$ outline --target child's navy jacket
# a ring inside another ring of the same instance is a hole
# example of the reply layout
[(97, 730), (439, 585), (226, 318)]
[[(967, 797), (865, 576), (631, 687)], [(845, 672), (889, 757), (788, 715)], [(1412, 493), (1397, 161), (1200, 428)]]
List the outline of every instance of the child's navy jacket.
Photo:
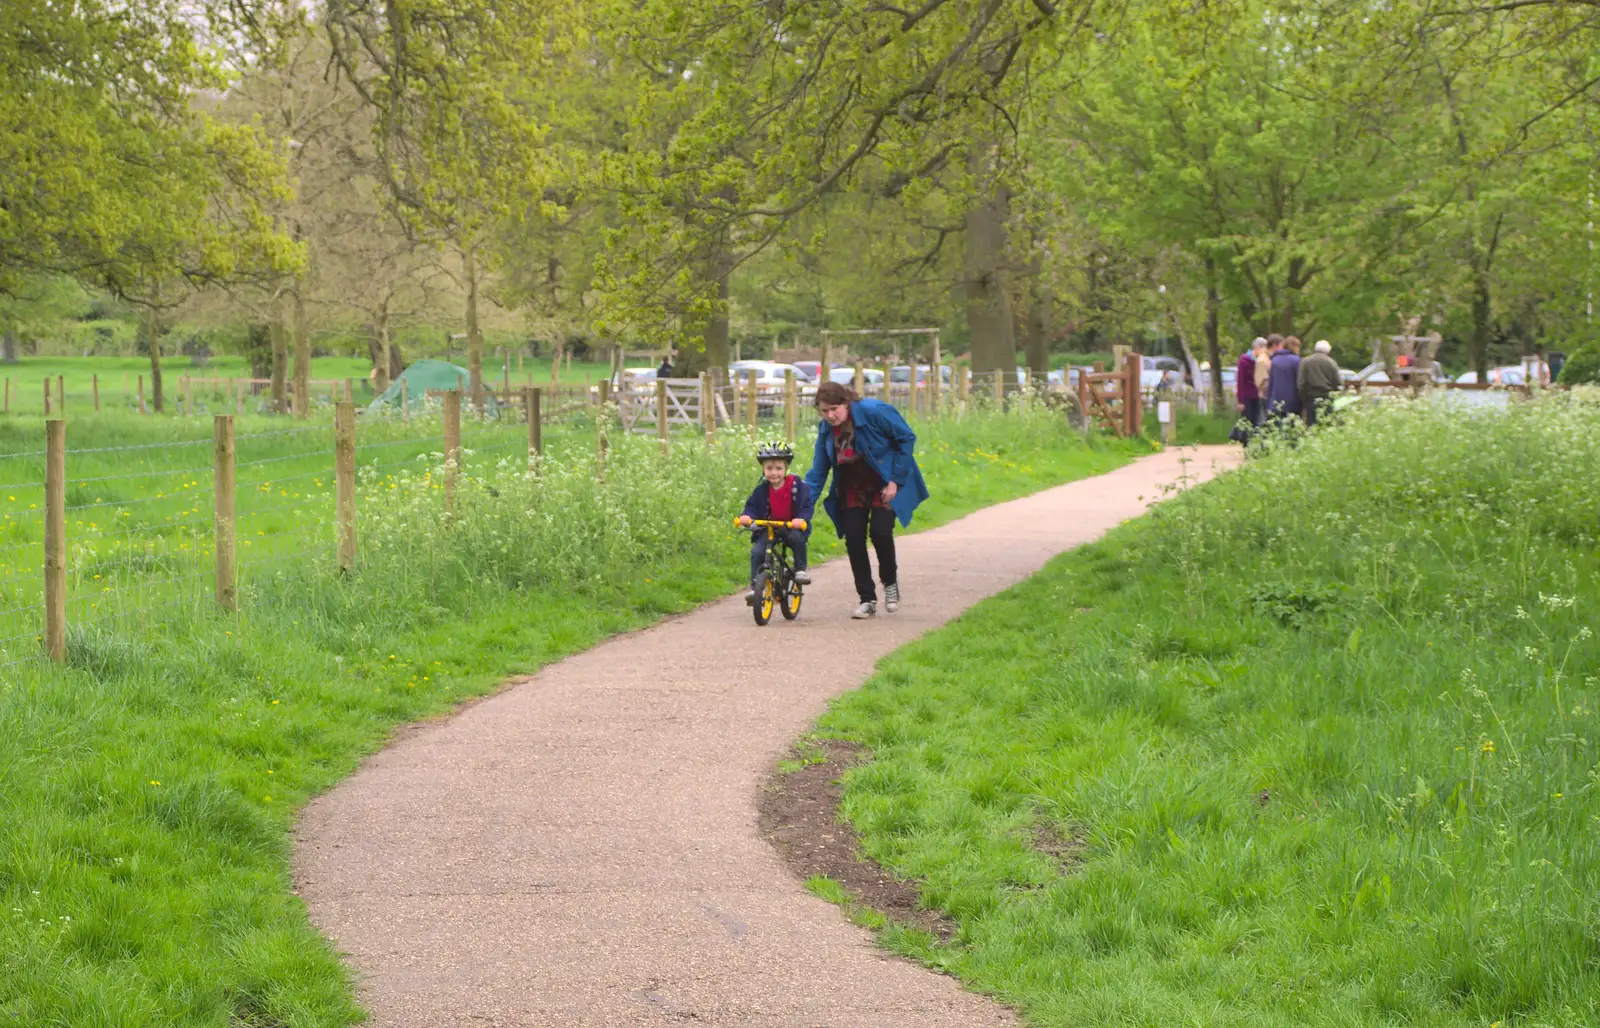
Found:
[[(791, 476), (794, 518), (803, 520), (807, 523), (806, 534), (810, 534), (815, 508), (815, 495), (800, 476)], [(769, 486), (764, 478), (752, 493), (744, 506), (742, 514), (756, 520), (768, 520), (770, 512)]]

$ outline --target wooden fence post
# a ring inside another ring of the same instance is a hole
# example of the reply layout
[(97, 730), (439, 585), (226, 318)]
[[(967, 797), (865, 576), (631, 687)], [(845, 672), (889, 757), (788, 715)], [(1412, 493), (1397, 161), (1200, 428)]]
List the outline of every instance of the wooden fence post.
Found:
[(51, 382), (47, 376), (43, 381), (43, 393), (44, 413), (47, 418), (51, 416), (53, 412)]
[(93, 406), (95, 413), (100, 413), (101, 408), (98, 375), (97, 373), (92, 376), (92, 384)]
[(667, 382), (663, 379), (657, 379), (655, 391), (657, 412), (657, 429), (662, 455), (666, 458), (670, 453), (669, 416), (669, 402)]
[(603, 473), (608, 456), (609, 440), (608, 436), (609, 422), (610, 380), (602, 380), (599, 384), (597, 393), (599, 405), (596, 421), (597, 429), (597, 457)]
[(352, 571), (356, 563), (355, 463), (356, 449), (356, 423), (354, 402), (348, 400), (337, 404), (335, 411), (335, 454), (336, 500), (338, 527), (338, 563), (341, 571)]
[(45, 649), (49, 658), (59, 664), (66, 660), (66, 616), (65, 421), (53, 418), (46, 423), (46, 501), (43, 566), (45, 594)]
[(533, 467), (542, 450), (541, 401), (541, 390), (534, 387), (523, 387), (523, 406), (528, 428), (528, 447), (529, 467)]
[(701, 372), (699, 376), (699, 396), (701, 425), (708, 443), (714, 440), (716, 427), (710, 376), (709, 372)]
[(795, 375), (793, 369), (785, 371), (784, 398), (784, 412), (785, 440), (790, 442), (794, 439), (798, 422), (798, 401)]
[(64, 376), (57, 376), (56, 384), (57, 388), (57, 414), (64, 416), (66, 412), (65, 407), (65, 399)]
[(858, 359), (854, 363), (853, 391), (859, 396), (865, 396), (865, 381), (864, 366), (862, 361)]
[(1142, 393), (1141, 384), (1142, 357), (1136, 352), (1130, 351), (1124, 355), (1122, 368), (1125, 424), (1127, 437), (1136, 437), (1142, 433)]
[(352, 378), (346, 378), (344, 381), (344, 401), (354, 403), (354, 387)]
[(831, 337), (827, 335), (821, 337), (818, 385), (831, 380)]
[(462, 394), (459, 387), (444, 394), (443, 412), (446, 466), (445, 473), (445, 509), (447, 514), (454, 513), (456, 485), (461, 457), (461, 435), (460, 422)]
[(237, 609), (235, 486), (235, 436), (234, 417), (218, 414), (214, 419), (214, 527), (217, 605), (225, 612)]
[(942, 401), (943, 397), (942, 382), (941, 351), (938, 335), (934, 335), (932, 347), (932, 356), (930, 374), (930, 387), (929, 400), (932, 416), (939, 417), (942, 413)]
[(747, 373), (747, 393), (746, 416), (749, 429), (754, 434), (758, 427), (759, 401), (759, 392), (758, 373), (752, 370)]

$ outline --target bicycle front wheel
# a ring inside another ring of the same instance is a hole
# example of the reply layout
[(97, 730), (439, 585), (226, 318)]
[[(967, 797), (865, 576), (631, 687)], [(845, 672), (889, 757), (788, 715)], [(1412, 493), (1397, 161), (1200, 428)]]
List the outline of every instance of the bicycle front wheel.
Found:
[(767, 572), (763, 572), (758, 575), (755, 583), (756, 601), (752, 606), (752, 612), (755, 622), (758, 626), (764, 626), (770, 621), (776, 602), (776, 589), (771, 576)]

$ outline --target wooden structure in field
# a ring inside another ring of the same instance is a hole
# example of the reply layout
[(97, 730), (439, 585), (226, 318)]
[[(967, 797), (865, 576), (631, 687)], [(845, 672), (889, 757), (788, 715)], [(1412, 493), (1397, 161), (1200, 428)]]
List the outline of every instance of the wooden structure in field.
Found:
[(1420, 335), (1421, 317), (1413, 317), (1406, 320), (1401, 334), (1379, 339), (1374, 342), (1372, 364), (1382, 364), (1392, 383), (1419, 387), (1432, 381), (1435, 359), (1443, 337), (1437, 332)]
[(1100, 364), (1078, 369), (1078, 396), (1080, 409), (1085, 419), (1092, 419), (1117, 435), (1125, 438), (1139, 435), (1142, 431), (1143, 398), (1141, 389), (1142, 355), (1130, 351), (1122, 354), (1119, 369), (1107, 372)]

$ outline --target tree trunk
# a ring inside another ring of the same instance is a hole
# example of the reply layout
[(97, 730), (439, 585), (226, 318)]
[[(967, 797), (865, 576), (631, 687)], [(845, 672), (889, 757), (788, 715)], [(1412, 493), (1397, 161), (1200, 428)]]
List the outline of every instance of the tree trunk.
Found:
[(281, 297), (275, 304), (274, 316), (270, 328), (271, 350), (270, 385), (270, 406), (273, 413), (282, 415), (289, 412), (287, 385), (289, 357), (288, 334)]
[(17, 338), (15, 333), (8, 331), (0, 335), (0, 363), (9, 364), (17, 364), (19, 360), (17, 349)]
[(151, 367), (151, 386), (152, 410), (157, 413), (164, 412), (164, 396), (162, 372), (161, 338), (162, 332), (159, 308), (153, 305), (149, 309), (148, 328), (148, 342)]
[[(972, 371), (979, 373), (1002, 371), (1014, 373), (1017, 364), (1015, 332), (1005, 269), (1007, 216), (1010, 195), (1003, 185), (995, 183), (985, 197), (972, 205), (965, 218), (965, 284), (966, 312), (971, 342)], [(976, 147), (970, 161), (979, 180), (987, 178), (980, 149)]]
[(374, 364), (375, 377), (374, 386), (376, 393), (380, 394), (387, 390), (392, 380), (392, 364), (393, 358), (388, 326), (387, 311), (380, 311), (377, 323), (377, 346)]
[[(1227, 409), (1222, 377), (1222, 355), (1220, 347), (1219, 314), (1221, 299), (1219, 294), (1215, 261), (1209, 257), (1205, 260), (1206, 278), (1206, 312), (1205, 329), (1207, 353), (1211, 371), (1211, 387), (1216, 410), (1221, 411)], [(1197, 381), (1196, 388), (1201, 387)]]
[(730, 351), (729, 342), (730, 330), (728, 304), (730, 296), (730, 287), (732, 259), (725, 246), (720, 246), (713, 265), (718, 302), (707, 324), (703, 334), (706, 368), (727, 368), (730, 362)]
[(297, 285), (294, 297), (294, 365), (293, 369), (294, 389), (293, 404), (295, 416), (302, 418), (308, 417), (310, 412), (310, 383), (311, 345), (309, 317), (304, 295), (305, 283), (302, 279)]
[(1033, 374), (1043, 376), (1048, 373), (1050, 344), (1054, 331), (1054, 298), (1053, 289), (1043, 275), (1042, 261), (1036, 258), (1030, 269), (1030, 303), (1026, 349), (1028, 367)]
[(1488, 383), (1488, 348), (1492, 327), (1492, 292), (1489, 276), (1478, 251), (1475, 247), (1471, 266), (1473, 287), (1471, 304), (1472, 324), (1470, 343), (1471, 362), (1479, 383)]
[(475, 250), (475, 245), (467, 244), (461, 249), (467, 290), (466, 301), (467, 359), (469, 378), (469, 389), (472, 404), (481, 414), (485, 407), (482, 367), (482, 337), (478, 319), (479, 286)]

